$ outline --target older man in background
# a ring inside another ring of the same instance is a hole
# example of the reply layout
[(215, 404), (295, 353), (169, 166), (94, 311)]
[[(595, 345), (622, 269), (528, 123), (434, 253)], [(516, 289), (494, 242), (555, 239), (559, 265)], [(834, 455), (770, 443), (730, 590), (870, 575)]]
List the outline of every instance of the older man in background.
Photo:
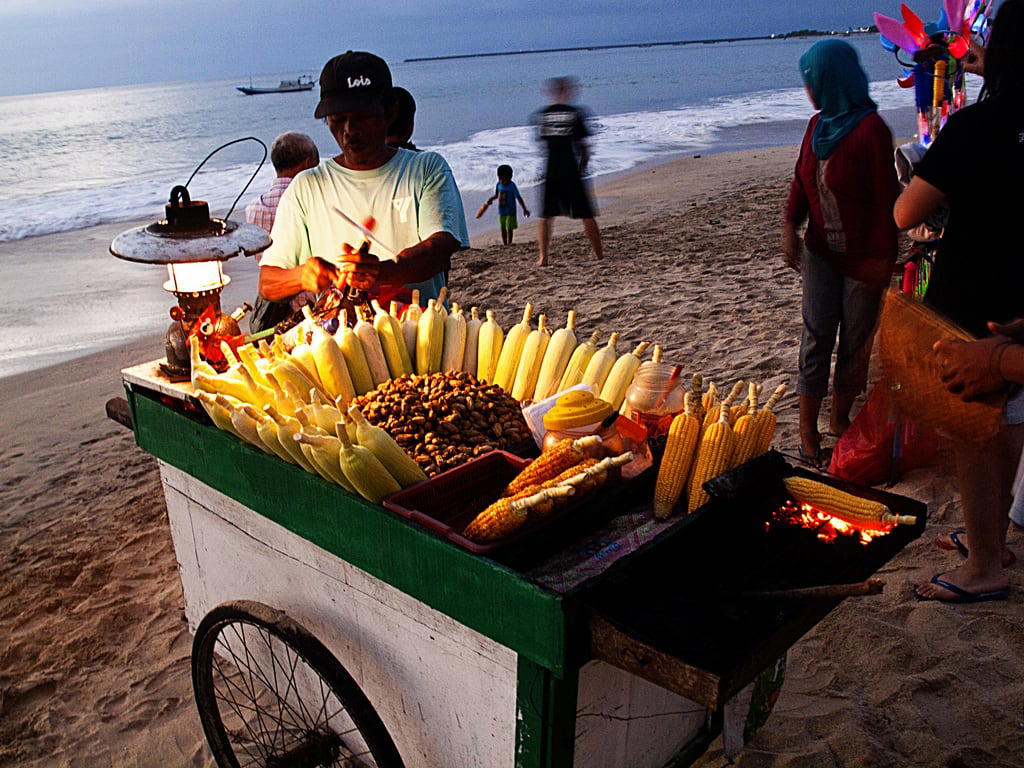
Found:
[[(270, 232), (273, 226), (279, 201), (295, 176), (305, 170), (316, 167), (319, 163), (319, 151), (311, 137), (297, 132), (286, 132), (276, 138), (271, 147), (271, 160), (276, 176), (269, 190), (249, 203), (245, 210), (246, 221)], [(315, 298), (314, 294), (303, 292), (288, 301), (272, 301), (257, 295), (249, 327), (254, 333), (272, 326), (289, 316), (304, 304), (309, 303)], [(257, 264), (261, 258), (257, 255)]]

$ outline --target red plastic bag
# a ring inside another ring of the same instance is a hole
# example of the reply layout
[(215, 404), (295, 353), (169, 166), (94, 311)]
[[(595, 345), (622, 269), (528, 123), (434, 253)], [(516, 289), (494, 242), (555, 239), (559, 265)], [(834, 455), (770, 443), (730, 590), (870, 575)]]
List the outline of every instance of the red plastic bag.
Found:
[(936, 436), (929, 430), (899, 417), (893, 406), (886, 385), (880, 381), (870, 392), (863, 408), (834, 447), (828, 471), (836, 476), (861, 485), (873, 485), (895, 479), (905, 471), (927, 465), (934, 458), (937, 448)]

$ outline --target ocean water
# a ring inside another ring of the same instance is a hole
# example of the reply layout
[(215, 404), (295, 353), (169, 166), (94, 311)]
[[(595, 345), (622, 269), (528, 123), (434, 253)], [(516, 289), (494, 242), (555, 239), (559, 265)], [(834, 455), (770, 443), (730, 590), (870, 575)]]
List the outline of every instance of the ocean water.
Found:
[[(798, 39), (551, 53), (392, 64), (394, 82), (411, 90), (418, 103), (415, 143), (444, 154), (471, 209), (494, 186), (494, 168), (503, 162), (513, 165), (520, 188), (528, 188), (539, 180), (542, 156), (529, 122), (531, 113), (544, 104), (541, 84), (548, 76), (572, 74), (582, 83), (578, 99), (594, 116), (592, 173), (598, 177), (671, 156), (797, 142), (811, 110), (798, 75), (796, 59), (814, 40)], [(158, 217), (172, 185), (183, 183), (204, 156), (222, 143), (251, 134), (269, 144), (281, 131), (298, 130), (313, 136), (325, 157), (338, 151), (324, 124), (312, 118), (318, 91), (247, 97), (234, 90), (249, 78), (169, 83), (0, 98), (0, 242), (116, 221)], [(208, 200), (215, 215), (223, 215), (256, 167), (263, 150), (249, 141), (216, 154), (190, 186), (194, 197)], [(910, 94), (894, 84), (900, 68), (873, 35), (851, 36), (872, 81), (872, 93), (898, 136), (913, 132)], [(266, 189), (273, 175), (269, 159), (238, 206)], [(294, 72), (255, 77), (256, 85), (271, 85)]]

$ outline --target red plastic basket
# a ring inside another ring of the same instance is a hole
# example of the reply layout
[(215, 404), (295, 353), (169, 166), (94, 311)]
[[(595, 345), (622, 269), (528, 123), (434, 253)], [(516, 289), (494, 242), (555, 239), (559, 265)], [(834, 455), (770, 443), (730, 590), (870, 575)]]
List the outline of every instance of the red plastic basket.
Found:
[[(528, 522), (512, 535), (494, 542), (478, 543), (464, 537), (461, 533), (477, 514), (498, 498), (504, 488), (530, 461), (501, 450), (495, 450), (386, 498), (382, 502), (386, 508), (402, 516), (415, 521), (464, 548), (477, 554), (489, 556), (518, 549), (538, 532), (548, 533), (558, 523), (569, 523), (568, 518), (594, 504), (594, 494), (588, 494), (578, 499), (574, 497), (548, 517)], [(602, 488), (606, 490), (618, 476), (616, 472)]]

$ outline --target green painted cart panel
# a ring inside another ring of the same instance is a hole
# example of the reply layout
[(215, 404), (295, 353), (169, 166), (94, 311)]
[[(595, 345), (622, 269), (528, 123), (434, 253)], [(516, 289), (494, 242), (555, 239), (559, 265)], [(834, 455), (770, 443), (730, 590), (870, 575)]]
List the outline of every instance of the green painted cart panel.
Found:
[(569, 638), (578, 636), (571, 620), (575, 613), (561, 597), (530, 582), (513, 570), (470, 553), (377, 506), (277, 458), (264, 453), (211, 426), (201, 424), (127, 384), (126, 389), (134, 420), (136, 441), (141, 448), (307, 540), (523, 656), (558, 678), (566, 676)]

